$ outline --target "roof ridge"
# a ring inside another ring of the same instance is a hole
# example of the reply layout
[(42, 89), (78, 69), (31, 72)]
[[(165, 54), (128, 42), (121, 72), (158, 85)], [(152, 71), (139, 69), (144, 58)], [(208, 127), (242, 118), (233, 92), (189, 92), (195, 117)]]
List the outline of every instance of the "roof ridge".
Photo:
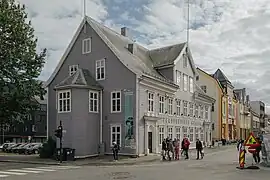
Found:
[(172, 47), (178, 45), (186, 44), (186, 42), (181, 42), (183, 43), (176, 43), (169, 45), (164, 46), (152, 49), (151, 49), (148, 51), (152, 51), (164, 49), (170, 47)]

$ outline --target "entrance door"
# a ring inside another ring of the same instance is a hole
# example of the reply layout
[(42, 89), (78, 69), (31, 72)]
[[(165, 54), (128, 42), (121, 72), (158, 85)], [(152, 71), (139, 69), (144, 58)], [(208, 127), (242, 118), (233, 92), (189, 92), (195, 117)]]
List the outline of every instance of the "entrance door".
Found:
[(149, 153), (153, 153), (152, 140), (152, 132), (148, 132), (148, 145)]

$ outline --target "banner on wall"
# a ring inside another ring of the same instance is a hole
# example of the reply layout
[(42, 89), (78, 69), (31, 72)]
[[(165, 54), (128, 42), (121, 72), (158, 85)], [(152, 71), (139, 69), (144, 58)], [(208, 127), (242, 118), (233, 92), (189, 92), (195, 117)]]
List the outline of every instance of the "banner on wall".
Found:
[(135, 148), (134, 146), (135, 142), (134, 133), (134, 124), (133, 107), (133, 92), (126, 92), (124, 93), (125, 101), (125, 108), (124, 112), (125, 116), (124, 115), (125, 121), (125, 147), (128, 147)]

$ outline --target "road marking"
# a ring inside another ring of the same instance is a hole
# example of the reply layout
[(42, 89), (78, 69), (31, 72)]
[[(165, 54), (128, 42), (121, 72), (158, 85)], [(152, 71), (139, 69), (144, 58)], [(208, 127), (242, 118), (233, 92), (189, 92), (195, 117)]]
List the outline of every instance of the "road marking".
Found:
[(0, 174), (4, 174), (15, 175), (26, 175), (26, 173), (12, 172), (4, 171), (0, 171)]
[(8, 177), (10, 175), (0, 175), (0, 178)]
[(57, 171), (53, 169), (49, 169), (37, 168), (23, 168), (26, 170), (35, 171), (39, 171), (52, 172)]
[(55, 169), (59, 170), (72, 169), (77, 169), (82, 167), (79, 166), (47, 166), (43, 167), (39, 167), (37, 168), (48, 169)]
[(17, 172), (28, 173), (34, 173), (38, 174), (39, 173), (43, 173), (40, 171), (34, 171), (30, 170), (18, 169), (12, 169), (7, 171)]

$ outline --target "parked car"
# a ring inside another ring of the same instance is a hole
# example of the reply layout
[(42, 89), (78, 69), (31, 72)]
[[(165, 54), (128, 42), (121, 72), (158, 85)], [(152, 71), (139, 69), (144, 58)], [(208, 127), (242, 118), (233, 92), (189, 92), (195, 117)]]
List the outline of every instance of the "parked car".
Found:
[(40, 150), (40, 147), (41, 149), (43, 144), (42, 143), (38, 143), (33, 146), (31, 146), (27, 148), (26, 147), (25, 154), (39, 154)]
[(24, 154), (26, 149), (35, 145), (37, 144), (33, 143), (27, 143), (23, 146), (18, 146), (20, 147), (16, 148), (16, 152), (20, 154)]
[(23, 143), (18, 146), (13, 148), (12, 149), (12, 153), (18, 153), (20, 149), (22, 149), (25, 145), (26, 147), (27, 143)]
[(1, 145), (0, 148), (1, 151), (6, 152), (6, 149), (11, 146), (16, 144), (14, 143), (5, 143)]
[(15, 144), (7, 147), (5, 151), (6, 152), (11, 153), (13, 149), (14, 148), (15, 148), (21, 145), (21, 143), (17, 143), (19, 144)]

